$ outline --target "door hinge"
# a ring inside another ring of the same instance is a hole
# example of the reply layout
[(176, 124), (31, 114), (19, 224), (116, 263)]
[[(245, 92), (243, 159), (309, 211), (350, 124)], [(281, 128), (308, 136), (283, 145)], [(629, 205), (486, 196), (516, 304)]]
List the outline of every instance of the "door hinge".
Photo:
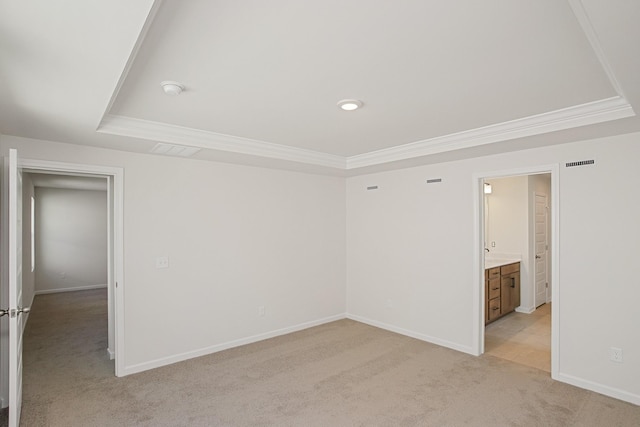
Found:
[(545, 283), (545, 287), (548, 288), (548, 283), (549, 282)]

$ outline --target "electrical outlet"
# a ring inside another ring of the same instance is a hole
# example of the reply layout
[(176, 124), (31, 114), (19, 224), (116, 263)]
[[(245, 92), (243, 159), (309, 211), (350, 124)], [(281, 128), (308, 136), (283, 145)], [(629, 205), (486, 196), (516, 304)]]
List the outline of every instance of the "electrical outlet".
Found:
[(620, 348), (611, 347), (609, 351), (610, 359), (610, 360), (614, 362), (621, 363), (623, 362), (623, 350)]
[(496, 247), (496, 242), (494, 241), (491, 242), (491, 247)]
[(165, 256), (161, 257), (157, 257), (156, 260), (156, 267), (157, 269), (164, 268), (168, 268), (169, 266), (169, 261), (168, 256)]
[(265, 305), (264, 307), (263, 305), (258, 307), (258, 314), (260, 317), (264, 317), (266, 313), (265, 309)]

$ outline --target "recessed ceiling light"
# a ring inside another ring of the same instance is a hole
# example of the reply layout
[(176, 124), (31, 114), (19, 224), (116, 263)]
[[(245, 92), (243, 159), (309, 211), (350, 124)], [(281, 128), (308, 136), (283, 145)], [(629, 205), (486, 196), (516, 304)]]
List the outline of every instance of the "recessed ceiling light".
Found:
[(362, 107), (363, 106), (363, 102), (359, 100), (353, 99), (345, 99), (340, 101), (336, 104), (343, 110), (348, 111), (353, 111)]
[(178, 82), (172, 81), (164, 81), (160, 83), (163, 90), (167, 95), (172, 96), (176, 96), (180, 94), (185, 88), (184, 85)]

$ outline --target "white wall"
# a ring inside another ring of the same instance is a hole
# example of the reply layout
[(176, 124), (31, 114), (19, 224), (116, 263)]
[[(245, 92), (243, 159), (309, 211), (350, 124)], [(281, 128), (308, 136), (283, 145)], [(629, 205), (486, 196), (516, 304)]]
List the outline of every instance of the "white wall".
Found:
[(98, 191), (37, 187), (35, 191), (36, 203), (36, 252), (35, 289), (37, 293), (44, 293), (84, 289), (107, 285), (107, 191)]
[[(474, 175), (489, 176), (514, 169), (560, 164), (559, 183), (560, 211), (559, 236), (559, 276), (560, 314), (558, 319), (560, 344), (559, 379), (635, 402), (640, 404), (640, 344), (636, 329), (640, 322), (640, 264), (636, 260), (640, 250), (640, 201), (637, 196), (640, 171), (636, 164), (640, 154), (640, 133), (615, 137), (362, 176), (347, 178), (347, 309), (350, 317), (473, 353), (473, 318), (474, 248), (479, 245), (474, 240)], [(610, 346), (624, 349), (625, 361), (621, 364), (610, 362), (608, 354)], [(565, 161), (595, 159), (595, 165), (565, 169)], [(441, 184), (425, 184), (429, 178), (442, 178)], [(370, 185), (379, 185), (378, 191), (365, 191)]]
[[(0, 141), (2, 155), (7, 155), (9, 146), (18, 148), (20, 157), (74, 163), (84, 163), (124, 168), (124, 240), (125, 356), (125, 374), (197, 355), (237, 342), (343, 317), (345, 312), (345, 181), (340, 178), (160, 156), (144, 155), (4, 136)], [(169, 256), (169, 269), (155, 269), (156, 257)], [(266, 316), (258, 316), (258, 306), (265, 306)]]

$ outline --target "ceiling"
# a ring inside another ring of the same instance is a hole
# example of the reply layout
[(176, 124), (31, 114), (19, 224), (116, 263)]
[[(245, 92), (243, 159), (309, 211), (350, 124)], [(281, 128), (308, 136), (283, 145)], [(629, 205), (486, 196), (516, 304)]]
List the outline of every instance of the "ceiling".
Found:
[[(19, 2), (0, 0), (0, 80), (4, 86), (0, 104), (0, 134), (147, 153), (160, 142), (195, 149), (183, 151), (193, 158), (346, 175), (524, 149), (640, 130), (640, 55), (636, 54), (640, 38), (640, 3), (626, 0), (544, 0), (514, 1), (354, 0), (293, 1), (289, 0), (83, 1), (52, 2), (41, 0)], [(166, 80), (180, 81), (186, 88), (177, 98), (164, 95), (159, 82)], [(365, 104), (358, 111), (344, 112), (335, 105), (343, 98), (357, 98)]]

